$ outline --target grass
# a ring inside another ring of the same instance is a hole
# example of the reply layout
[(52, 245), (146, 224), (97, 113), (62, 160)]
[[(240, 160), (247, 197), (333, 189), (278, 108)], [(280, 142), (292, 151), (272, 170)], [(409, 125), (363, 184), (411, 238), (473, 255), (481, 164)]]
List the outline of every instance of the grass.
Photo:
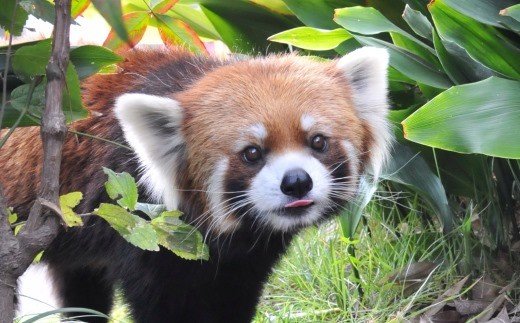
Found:
[[(341, 237), (338, 221), (335, 220), (318, 228), (311, 228), (296, 238), (288, 254), (282, 260), (267, 285), (254, 322), (361, 322), (384, 322), (393, 320), (402, 321), (416, 311), (430, 304), (450, 286), (461, 278), (456, 275), (456, 265), (460, 259), (452, 247), (434, 226), (423, 224), (419, 214), (413, 210), (403, 219), (396, 221), (391, 212), (381, 212), (381, 206), (373, 202), (368, 209), (368, 224), (360, 230), (353, 242)], [(397, 283), (390, 277), (401, 268), (406, 268), (409, 264), (427, 261), (438, 264), (430, 277), (426, 271), (417, 280)], [(356, 257), (351, 257), (346, 249), (353, 244), (356, 250)], [(359, 280), (354, 275), (353, 266), (357, 266), (360, 275)], [(359, 296), (358, 282), (364, 293), (363, 299)], [(390, 214), (389, 218), (383, 218), (382, 213)]]

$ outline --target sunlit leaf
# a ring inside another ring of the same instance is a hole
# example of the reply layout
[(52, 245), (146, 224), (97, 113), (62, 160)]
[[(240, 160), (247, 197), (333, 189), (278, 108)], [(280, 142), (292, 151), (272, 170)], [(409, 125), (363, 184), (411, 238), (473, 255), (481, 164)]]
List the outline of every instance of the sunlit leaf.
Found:
[(514, 19), (518, 22), (520, 22), (520, 4), (516, 4), (516, 5), (511, 6), (500, 11), (500, 15), (504, 16), (508, 16)]
[(453, 87), (434, 98), (402, 122), (406, 138), (425, 145), (463, 153), (479, 153), (493, 156), (509, 158), (520, 158), (520, 110), (517, 105), (520, 100), (520, 82), (493, 77), (480, 82)]
[(72, 192), (67, 194), (60, 196), (59, 203), (62, 213), (62, 219), (68, 227), (82, 226), (83, 224), (81, 217), (76, 214), (72, 209), (77, 206), (81, 201), (84, 195), (80, 192)]
[(71, 14), (72, 18), (76, 18), (82, 14), (89, 6), (91, 1), (89, 0), (72, 0), (71, 3)]
[(314, 50), (328, 50), (333, 49), (346, 40), (352, 37), (345, 29), (340, 28), (332, 30), (326, 30), (309, 27), (298, 27), (274, 35), (268, 38), (271, 41), (288, 44), (305, 49)]
[(117, 205), (106, 203), (101, 203), (98, 209), (96, 209), (93, 213), (101, 217), (109, 223), (112, 228), (113, 228), (122, 235), (127, 235), (131, 233), (131, 230), (136, 226), (136, 221), (133, 215), (125, 209)]
[(293, 15), (292, 11), (286, 5), (283, 0), (249, 0), (253, 3), (259, 6), (265, 7), (265, 8), (278, 14), (287, 15)]
[(169, 10), (173, 8), (173, 6), (180, 0), (164, 0), (159, 2), (152, 7), (152, 11), (155, 13), (160, 14), (164, 14), (168, 12)]
[(338, 27), (336, 23), (331, 19), (334, 13), (334, 10), (339, 6), (346, 6), (346, 4), (336, 6), (332, 1), (322, 0), (316, 0), (312, 1), (304, 0), (282, 0), (286, 5), (306, 26), (325, 29), (334, 29)]
[(187, 24), (181, 20), (164, 15), (156, 15), (157, 19), (157, 27), (162, 40), (166, 45), (171, 46), (181, 45), (186, 47), (193, 52), (207, 54), (204, 44), (200, 39), (195, 31)]
[(175, 10), (169, 12), (169, 15), (174, 18), (180, 19), (186, 23), (201, 37), (213, 39), (218, 39), (221, 37), (212, 24), (200, 9), (188, 5), (177, 3), (175, 6)]
[(132, 211), (134, 210), (138, 199), (138, 192), (136, 183), (133, 177), (129, 174), (125, 172), (121, 173), (116, 173), (109, 169), (104, 167), (103, 169), (104, 173), (108, 175), (108, 179), (105, 186), (107, 193), (111, 199), (116, 200), (119, 205)]
[(107, 47), (113, 50), (120, 51), (124, 51), (129, 49), (135, 46), (142, 38), (145, 32), (149, 22), (150, 17), (148, 12), (134, 12), (123, 15), (123, 19), (129, 38), (129, 42), (126, 42), (119, 38), (116, 32), (112, 29), (109, 33), (103, 44), (103, 46)]

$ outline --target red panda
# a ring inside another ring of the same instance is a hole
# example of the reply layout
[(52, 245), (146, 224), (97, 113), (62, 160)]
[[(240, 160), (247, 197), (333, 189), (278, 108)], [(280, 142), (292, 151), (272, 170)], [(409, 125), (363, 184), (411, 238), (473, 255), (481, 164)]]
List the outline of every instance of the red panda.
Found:
[[(263, 285), (276, 262), (286, 249), (293, 235), (303, 228), (320, 222), (336, 214), (355, 196), (360, 178), (369, 171), (377, 176), (388, 150), (390, 135), (387, 113), (387, 79), (388, 53), (382, 49), (366, 47), (354, 51), (338, 60), (322, 62), (292, 54), (222, 61), (192, 55), (181, 50), (135, 50), (128, 53), (116, 73), (90, 77), (83, 84), (83, 98), (91, 116), (70, 125), (74, 130), (130, 146), (131, 150), (85, 136), (68, 135), (64, 146), (61, 179), (61, 192), (81, 191), (85, 196), (77, 212), (87, 213), (109, 199), (102, 187), (106, 179), (101, 167), (127, 172), (139, 179), (140, 195), (144, 200), (163, 203), (170, 209), (180, 209), (184, 214), (184, 220), (196, 226), (206, 238), (210, 251), (210, 261), (186, 261), (167, 251), (151, 252), (140, 250), (127, 243), (99, 217), (88, 218), (83, 227), (63, 230), (44, 254), (44, 261), (51, 272), (57, 293), (63, 306), (88, 308), (108, 313), (112, 305), (114, 285), (119, 283), (136, 322), (246, 322), (252, 320)], [(8, 204), (20, 214), (27, 214), (38, 189), (42, 156), (38, 128), (17, 130), (0, 152), (0, 183), (5, 187)]]

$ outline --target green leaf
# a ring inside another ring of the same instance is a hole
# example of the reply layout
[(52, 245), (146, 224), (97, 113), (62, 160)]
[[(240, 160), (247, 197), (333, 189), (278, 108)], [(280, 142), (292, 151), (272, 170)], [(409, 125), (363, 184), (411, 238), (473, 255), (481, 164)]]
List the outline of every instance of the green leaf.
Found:
[(428, 19), (419, 11), (413, 9), (407, 4), (403, 13), (403, 18), (408, 24), (413, 31), (418, 35), (428, 40), (432, 40), (432, 26)]
[(12, 63), (13, 71), (18, 75), (24, 78), (28, 78), (39, 75), (45, 75), (46, 71), (45, 70), (51, 55), (51, 45), (52, 39), (47, 39), (38, 42), (33, 45), (24, 46), (16, 50), (12, 58)]
[(88, 112), (83, 106), (81, 95), (80, 83), (78, 75), (73, 64), (69, 63), (66, 73), (66, 85), (64, 89), (63, 98), (63, 110), (67, 123), (77, 120), (82, 119), (88, 116)]
[(116, 200), (119, 205), (123, 207), (132, 211), (134, 210), (137, 203), (138, 197), (138, 191), (136, 183), (133, 177), (129, 174), (125, 172), (121, 173), (117, 173), (107, 168), (103, 167), (104, 173), (108, 175), (108, 179), (105, 186), (107, 193), (111, 199)]
[(68, 227), (82, 226), (83, 224), (81, 217), (76, 214), (72, 209), (77, 206), (81, 201), (84, 195), (78, 191), (77, 192), (73, 192), (60, 196), (59, 200), (59, 204), (62, 212), (62, 219)]
[(17, 0), (2, 0), (2, 8), (0, 11), (0, 27), (5, 30), (10, 31), (13, 35), (17, 36), (21, 34), (26, 21), (28, 17), (28, 13), (18, 4), (16, 6)]
[(177, 3), (174, 10), (169, 13), (170, 16), (181, 20), (188, 24), (201, 37), (212, 39), (220, 39), (219, 33), (215, 29), (212, 24), (204, 14), (199, 8), (194, 8), (191, 6)]
[(120, 39), (127, 43), (131, 41), (123, 20), (123, 16), (122, 12), (121, 1), (117, 0), (91, 0), (94, 6), (112, 28)]
[(375, 8), (358, 6), (354, 7), (349, 7), (335, 10), (334, 20), (339, 24), (351, 32), (358, 33), (365, 35), (372, 35), (384, 32), (388, 32), (392, 35), (395, 45), (405, 49), (421, 57), (428, 62), (432, 61), (437, 64), (434, 50), (394, 24), (378, 11)]
[(130, 234), (132, 230), (136, 225), (136, 220), (134, 216), (129, 212), (125, 209), (117, 205), (105, 203), (101, 203), (98, 209), (97, 209), (92, 213), (99, 216), (109, 223), (111, 227), (124, 236)]
[(365, 45), (386, 48), (389, 50), (390, 58), (390, 65), (406, 76), (424, 84), (439, 88), (448, 88), (452, 84), (445, 74), (439, 72), (435, 66), (421, 58), (397, 46), (375, 38), (353, 35), (359, 42)]
[(434, 98), (402, 122), (405, 136), (409, 140), (430, 146), (463, 153), (479, 153), (493, 156), (509, 158), (520, 158), (520, 110), (517, 105), (520, 100), (520, 82), (492, 77), (483, 81), (475, 83), (453, 87)]
[(343, 236), (351, 239), (354, 238), (357, 228), (361, 220), (364, 211), (366, 207), (371, 200), (375, 192), (376, 192), (377, 186), (375, 183), (369, 182), (363, 179), (360, 183), (359, 190), (355, 199), (352, 203), (349, 203), (348, 207), (340, 215), (340, 220)]
[(135, 226), (131, 230), (130, 234), (123, 234), (123, 236), (127, 241), (136, 246), (144, 250), (155, 251), (159, 251), (158, 239), (158, 235), (153, 227), (150, 223), (143, 219), (137, 216), (132, 214), (134, 218), (135, 222)]
[(482, 0), (443, 0), (444, 3), (457, 11), (482, 23), (501, 28), (508, 27), (516, 32), (520, 32), (520, 23), (514, 19), (505, 15), (501, 15), (500, 11), (506, 7), (514, 5), (519, 2), (516, 0), (502, 0), (498, 1)]
[(520, 79), (520, 64), (518, 64), (518, 57), (520, 57), (520, 50), (507, 40), (496, 30), (492, 27), (483, 24), (461, 14), (447, 5), (444, 0), (437, 0), (429, 5), (429, 9), (431, 13), (438, 33), (441, 39), (449, 41), (459, 45), (466, 50), (469, 55), (474, 59), (489, 68), (503, 75), (514, 78)]
[(312, 50), (329, 50), (333, 49), (346, 40), (352, 37), (345, 29), (340, 28), (332, 30), (326, 30), (309, 27), (298, 27), (273, 35), (267, 39), (271, 41), (292, 45), (300, 48)]
[(23, 0), (19, 2), (21, 7), (29, 14), (52, 24), (54, 24), (55, 17), (55, 13), (54, 4), (46, 0)]
[(152, 4), (152, 11), (157, 14), (164, 14), (168, 12), (179, 0), (164, 0), (160, 1), (156, 1), (156, 3), (154, 4)]
[(109, 319), (107, 315), (97, 311), (85, 308), (79, 308), (67, 307), (41, 313), (28, 319), (23, 321), (23, 323), (31, 323), (42, 322), (42, 319), (55, 314), (68, 313), (74, 313), (75, 316), (78, 313), (88, 314), (85, 316), (92, 317), (99, 317)]
[(123, 15), (122, 18), (128, 34), (128, 41), (123, 40), (119, 37), (117, 32), (112, 28), (103, 44), (103, 46), (107, 47), (113, 50), (124, 51), (129, 49), (135, 46), (142, 38), (145, 32), (147, 27), (150, 20), (150, 14), (146, 11), (141, 11), (137, 12), (133, 12)]
[(135, 210), (140, 211), (144, 213), (151, 219), (153, 219), (159, 216), (162, 212), (166, 211), (166, 207), (164, 205), (158, 204), (154, 204), (142, 203), (138, 202), (136, 205)]
[(383, 172), (382, 177), (397, 183), (403, 184), (420, 194), (431, 206), (435, 211), (439, 219), (443, 226), (444, 232), (449, 232), (453, 229), (454, 221), (454, 216), (450, 209), (444, 188), (438, 176), (434, 174), (422, 156), (415, 152), (408, 146), (402, 143), (396, 142), (393, 146), (392, 155)]
[(12, 225), (13, 224), (18, 220), (18, 215), (16, 213), (12, 212), (12, 208), (7, 208), (8, 222), (8, 223)]
[(157, 20), (157, 27), (161, 38), (166, 45), (174, 46), (179, 45), (187, 47), (191, 51), (198, 53), (207, 54), (207, 52), (204, 43), (200, 39), (196, 32), (187, 24), (181, 20), (164, 15), (156, 14)]
[(335, 1), (317, 0), (310, 1), (308, 0), (282, 0), (287, 6), (298, 18), (301, 21), (307, 26), (316, 28), (329, 29), (337, 28), (337, 24), (331, 19), (334, 13), (334, 9), (345, 6), (345, 3), (340, 3), (340, 1)]
[(71, 3), (71, 15), (74, 19), (83, 13), (89, 6), (91, 2), (90, 0), (72, 0)]
[(79, 78), (83, 79), (98, 72), (105, 67), (122, 61), (124, 59), (110, 50), (100, 46), (87, 45), (81, 46), (70, 51), (70, 60), (76, 68)]
[(500, 15), (504, 16), (508, 16), (514, 19), (518, 22), (520, 22), (520, 4), (517, 4), (504, 9), (499, 12)]
[(250, 0), (250, 1), (259, 6), (267, 8), (269, 10), (278, 14), (287, 15), (293, 15), (292, 11), (286, 5), (283, 0)]
[(165, 211), (158, 217), (152, 220), (151, 223), (157, 232), (159, 244), (173, 252), (181, 258), (193, 260), (200, 259), (209, 260), (209, 252), (208, 247), (204, 244), (204, 240), (201, 234), (192, 226), (185, 223), (179, 218), (182, 213), (178, 211)]
[(205, 0), (200, 1), (202, 11), (213, 25), (222, 40), (233, 51), (243, 53), (248, 53), (260, 51), (264, 52), (268, 47), (271, 52), (279, 50), (285, 50), (286, 46), (271, 43), (266, 39), (270, 36), (277, 33), (297, 26), (299, 24), (295, 20), (290, 17), (278, 14), (260, 6), (243, 1), (228, 1), (224, 2), (219, 0)]

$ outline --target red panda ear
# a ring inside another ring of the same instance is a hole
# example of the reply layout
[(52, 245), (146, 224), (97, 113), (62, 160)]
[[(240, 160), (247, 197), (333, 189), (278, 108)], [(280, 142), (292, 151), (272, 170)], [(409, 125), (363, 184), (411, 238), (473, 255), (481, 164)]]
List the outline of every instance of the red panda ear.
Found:
[(386, 118), (389, 106), (388, 101), (388, 85), (387, 72), (389, 61), (389, 53), (384, 49), (372, 47), (363, 47), (348, 54), (338, 61), (336, 67), (340, 69), (343, 75), (348, 82), (351, 95), (359, 117), (368, 124), (371, 132), (369, 136), (373, 141), (367, 149), (369, 153), (371, 171), (375, 177), (379, 176), (382, 166), (387, 156), (391, 139), (391, 133), (389, 124)]
[(183, 110), (177, 101), (169, 98), (137, 93), (130, 93), (120, 96), (117, 100), (115, 106), (115, 113), (127, 142), (134, 150), (143, 168), (143, 172), (141, 181), (158, 201), (165, 204), (169, 208), (177, 208), (178, 196), (175, 186), (176, 167), (179, 158), (185, 149), (185, 141), (180, 129), (183, 121)]

